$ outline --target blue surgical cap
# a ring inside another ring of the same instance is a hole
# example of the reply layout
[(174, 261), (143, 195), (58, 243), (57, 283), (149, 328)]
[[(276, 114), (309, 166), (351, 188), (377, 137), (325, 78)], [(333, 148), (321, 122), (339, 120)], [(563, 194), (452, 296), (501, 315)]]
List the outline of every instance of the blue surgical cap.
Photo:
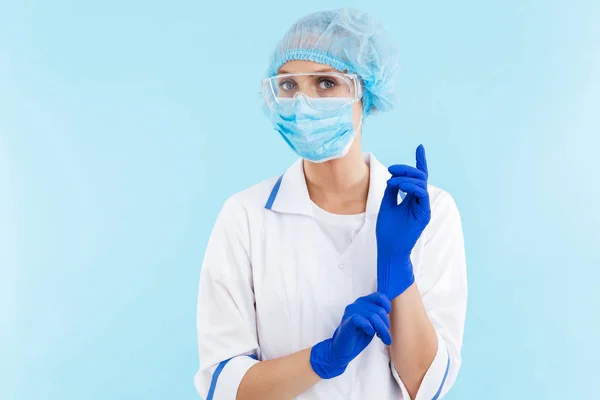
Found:
[(399, 64), (397, 50), (391, 41), (382, 25), (368, 14), (352, 8), (344, 8), (334, 10), (312, 13), (300, 19), (290, 28), (274, 51), (267, 74), (268, 78), (275, 75), (284, 63), (294, 60), (306, 60), (328, 65), (337, 70), (356, 74), (361, 78), (363, 85), (363, 111), (365, 116), (373, 112), (388, 111), (395, 105), (395, 82)]

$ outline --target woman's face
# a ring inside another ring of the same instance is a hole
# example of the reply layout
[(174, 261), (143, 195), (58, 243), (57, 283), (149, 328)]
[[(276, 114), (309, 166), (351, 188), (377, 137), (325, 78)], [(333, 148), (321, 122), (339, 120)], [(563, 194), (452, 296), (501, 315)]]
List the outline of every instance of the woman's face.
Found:
[[(279, 69), (278, 74), (295, 73), (329, 72), (343, 73), (345, 71), (339, 71), (327, 65), (310, 61), (294, 60), (286, 63)], [(360, 135), (360, 125), (362, 114), (362, 99), (352, 105), (352, 117), (354, 128), (357, 134), (357, 136)]]

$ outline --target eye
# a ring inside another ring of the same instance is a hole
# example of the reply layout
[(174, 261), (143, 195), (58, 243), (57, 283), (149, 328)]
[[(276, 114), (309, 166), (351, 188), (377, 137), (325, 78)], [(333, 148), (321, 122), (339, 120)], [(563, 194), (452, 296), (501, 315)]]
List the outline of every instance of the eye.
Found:
[(295, 89), (296, 87), (296, 86), (295, 82), (288, 80), (280, 83), (280, 87), (285, 91), (290, 91)]
[(336, 82), (330, 79), (322, 79), (319, 83), (319, 88), (325, 90), (333, 88), (336, 84)]

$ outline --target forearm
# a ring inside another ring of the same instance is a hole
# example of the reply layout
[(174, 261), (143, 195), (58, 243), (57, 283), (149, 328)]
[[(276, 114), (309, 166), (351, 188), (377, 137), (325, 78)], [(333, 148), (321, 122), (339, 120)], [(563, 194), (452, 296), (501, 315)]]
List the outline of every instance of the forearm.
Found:
[(263, 361), (256, 364), (249, 369), (244, 376), (241, 382), (237, 393), (236, 400), (247, 400), (292, 399), (304, 392), (313, 386), (321, 379), (314, 371), (310, 362), (310, 358), (311, 348), (278, 359)]
[(394, 366), (410, 394), (411, 398), (415, 398), (424, 376), (435, 357), (437, 351), (438, 341), (437, 336), (423, 305), (417, 286), (414, 282), (407, 290), (392, 301), (392, 309), (390, 315), (391, 333), (392, 337), (391, 356)]

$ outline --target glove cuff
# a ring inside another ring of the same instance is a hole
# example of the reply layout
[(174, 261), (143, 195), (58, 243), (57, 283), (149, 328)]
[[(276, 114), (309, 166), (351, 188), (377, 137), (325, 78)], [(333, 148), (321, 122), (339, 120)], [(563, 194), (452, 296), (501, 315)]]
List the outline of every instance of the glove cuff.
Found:
[(413, 284), (415, 280), (412, 263), (409, 255), (405, 257), (391, 257), (378, 254), (377, 283), (377, 291), (386, 294), (390, 301), (400, 295), (409, 287)]
[(330, 379), (338, 376), (344, 373), (348, 364), (347, 362), (338, 359), (331, 354), (330, 347), (332, 339), (330, 338), (318, 343), (312, 347), (310, 357), (311, 366), (317, 375), (323, 379)]

